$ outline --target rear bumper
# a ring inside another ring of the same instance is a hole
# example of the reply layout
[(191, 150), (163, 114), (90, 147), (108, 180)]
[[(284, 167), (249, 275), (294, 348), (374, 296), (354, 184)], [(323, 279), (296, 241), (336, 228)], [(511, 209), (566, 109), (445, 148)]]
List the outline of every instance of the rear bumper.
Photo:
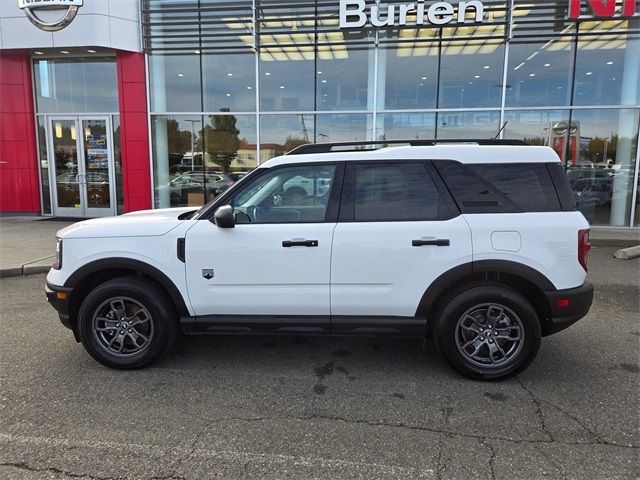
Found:
[(594, 291), (593, 286), (589, 283), (585, 282), (582, 286), (571, 289), (544, 292), (549, 303), (551, 315), (550, 319), (543, 323), (542, 330), (543, 336), (554, 334), (567, 328), (585, 316), (588, 312), (592, 304)]
[(70, 321), (69, 308), (69, 300), (73, 289), (68, 287), (61, 287), (47, 283), (45, 286), (45, 292), (47, 300), (58, 313), (61, 323), (66, 327), (73, 330), (72, 322)]

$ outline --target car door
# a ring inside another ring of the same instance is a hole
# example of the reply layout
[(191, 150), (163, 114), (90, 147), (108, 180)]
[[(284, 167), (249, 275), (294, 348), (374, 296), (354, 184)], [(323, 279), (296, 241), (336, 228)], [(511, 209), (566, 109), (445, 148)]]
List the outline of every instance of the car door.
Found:
[(434, 279), (457, 265), (471, 261), (472, 251), (470, 228), (453, 203), (442, 182), (428, 162), (377, 161), (369, 163), (351, 163), (347, 166), (339, 221), (334, 233), (331, 275), (332, 326), (335, 331), (359, 329), (359, 322), (371, 323), (371, 317), (380, 317), (378, 324), (393, 328), (394, 321), (400, 317), (414, 317), (423, 294)]
[[(344, 165), (331, 163), (325, 164), (284, 165), (265, 169), (243, 185), (225, 204), (232, 205), (236, 222), (234, 228), (221, 228), (207, 220), (198, 221), (187, 233), (185, 243), (185, 260), (189, 298), (197, 316), (237, 317), (240, 324), (245, 317), (265, 323), (277, 322), (296, 317), (290, 324), (310, 325), (323, 329), (329, 327), (330, 301), (330, 262), (332, 235), (337, 221), (337, 212)], [(286, 188), (289, 179), (302, 177), (313, 185), (306, 196), (291, 195)], [(328, 181), (330, 188), (324, 188)]]

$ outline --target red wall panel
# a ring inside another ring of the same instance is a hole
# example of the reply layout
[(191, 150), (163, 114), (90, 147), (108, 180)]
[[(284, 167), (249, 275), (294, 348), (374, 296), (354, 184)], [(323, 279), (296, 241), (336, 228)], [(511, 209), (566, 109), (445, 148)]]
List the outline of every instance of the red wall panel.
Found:
[(40, 189), (38, 177), (37, 149), (31, 75), (30, 58), (28, 54), (9, 54), (0, 52), (0, 213), (40, 213)]
[(146, 83), (144, 53), (117, 52), (116, 58), (117, 62), (119, 97), (120, 119), (121, 130), (120, 135), (121, 140), (124, 206), (125, 212), (151, 208), (152, 203), (151, 194), (151, 174), (149, 154), (149, 138), (147, 114)]

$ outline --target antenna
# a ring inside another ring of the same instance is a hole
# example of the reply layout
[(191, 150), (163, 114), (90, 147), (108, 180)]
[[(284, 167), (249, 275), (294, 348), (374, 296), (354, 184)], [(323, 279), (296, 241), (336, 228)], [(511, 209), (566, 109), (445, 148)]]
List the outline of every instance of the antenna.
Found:
[(507, 121), (505, 121), (501, 128), (499, 130), (494, 138), (494, 139), (498, 139), (501, 133), (509, 122)]

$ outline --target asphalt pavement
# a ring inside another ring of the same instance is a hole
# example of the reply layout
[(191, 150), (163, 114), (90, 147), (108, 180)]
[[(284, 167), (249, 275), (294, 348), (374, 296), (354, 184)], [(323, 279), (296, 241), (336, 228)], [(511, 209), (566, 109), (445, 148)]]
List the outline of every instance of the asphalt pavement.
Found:
[(431, 342), (397, 339), (293, 337), (183, 337), (166, 358), (145, 370), (125, 372), (110, 370), (94, 362), (59, 321), (44, 299), (44, 274), (0, 279), (0, 479), (103, 479), (282, 478), (573, 479), (637, 479), (640, 475), (640, 349), (640, 260), (613, 260), (614, 248), (593, 248), (590, 279), (596, 286), (595, 302), (588, 317), (562, 333), (544, 339), (535, 364), (516, 378), (498, 383), (473, 382), (458, 376), (438, 356)]

